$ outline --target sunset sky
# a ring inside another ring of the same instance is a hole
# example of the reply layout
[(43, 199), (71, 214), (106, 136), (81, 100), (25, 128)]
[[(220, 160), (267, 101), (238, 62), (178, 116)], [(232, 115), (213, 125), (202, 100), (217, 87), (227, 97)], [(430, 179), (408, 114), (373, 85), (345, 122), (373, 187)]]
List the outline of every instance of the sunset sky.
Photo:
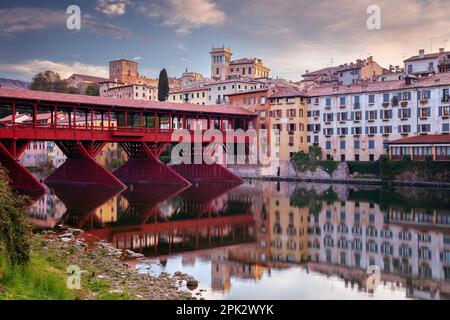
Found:
[[(446, 49), (450, 51), (450, 0), (335, 0), (331, 1), (287, 0), (282, 1), (264, 0), (127, 0), (44, 1), (3, 0), (0, 5), (0, 77), (28, 80), (37, 72), (49, 69), (59, 72), (65, 77), (74, 72), (107, 77), (107, 61), (119, 58), (135, 59), (140, 63), (140, 74), (155, 77), (161, 68), (165, 67), (171, 76), (179, 76), (186, 68), (210, 76), (209, 51), (213, 45), (231, 47), (235, 58), (254, 57), (262, 58), (265, 64), (272, 68), (272, 76), (297, 81), (305, 71), (329, 66), (332, 59), (334, 66), (372, 55), (382, 66), (401, 65), (404, 58), (417, 54), (419, 49), (430, 51), (432, 39), (433, 51), (438, 51), (447, 39)], [(66, 28), (66, 8), (72, 4), (79, 5), (82, 13), (81, 31), (71, 31)], [(378, 5), (381, 9), (381, 30), (367, 30), (366, 21), (369, 16), (366, 11), (369, 5)]]

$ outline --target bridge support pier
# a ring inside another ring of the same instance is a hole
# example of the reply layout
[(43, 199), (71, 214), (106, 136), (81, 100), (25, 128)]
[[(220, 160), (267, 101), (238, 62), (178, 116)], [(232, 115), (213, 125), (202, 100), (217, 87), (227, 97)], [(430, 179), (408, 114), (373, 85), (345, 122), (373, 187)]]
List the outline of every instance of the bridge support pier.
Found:
[(13, 139), (11, 140), (4, 140), (0, 141), (0, 162), (6, 169), (11, 182), (11, 186), (16, 189), (42, 192), (46, 190), (45, 186), (40, 183), (29, 171), (18, 162), (20, 157), (27, 148), (31, 142), (31, 140), (17, 140)]
[(106, 143), (102, 142), (61, 141), (57, 141), (56, 144), (61, 149), (68, 159), (45, 180), (45, 183), (50, 184), (68, 184), (93, 186), (125, 188), (126, 186), (118, 179), (100, 164), (96, 162), (94, 158), (99, 153)]
[(152, 144), (141, 142), (124, 142), (120, 144), (127, 154), (130, 159), (123, 166), (117, 169), (113, 174), (123, 182), (166, 184), (175, 184), (189, 186), (190, 182), (171, 168), (161, 162), (158, 158), (166, 148), (168, 144), (162, 143), (156, 144)]
[[(223, 165), (219, 163), (206, 164), (204, 162), (200, 164), (195, 164), (195, 155), (201, 150), (197, 150), (195, 146), (193, 146), (191, 152), (191, 164), (175, 164), (171, 166), (171, 168), (192, 183), (211, 182), (239, 183), (243, 183), (243, 179), (237, 175), (232, 172)], [(203, 153), (207, 146), (201, 147), (202, 159), (204, 155)], [(215, 151), (211, 152), (212, 148), (207, 154), (214, 155)], [(225, 153), (221, 160), (225, 162)]]

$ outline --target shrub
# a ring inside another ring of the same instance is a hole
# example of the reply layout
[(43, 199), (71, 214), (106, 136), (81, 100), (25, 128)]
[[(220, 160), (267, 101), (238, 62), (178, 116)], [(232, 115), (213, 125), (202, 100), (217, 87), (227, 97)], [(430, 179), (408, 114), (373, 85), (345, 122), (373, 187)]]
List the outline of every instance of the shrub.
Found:
[(9, 263), (14, 264), (26, 264), (29, 260), (29, 256), (30, 246), (29, 239), (31, 235), (31, 229), (27, 221), (25, 209), (26, 198), (14, 194), (9, 184), (9, 179), (3, 167), (0, 164), (0, 251), (2, 251), (4, 259)]
[(351, 161), (347, 162), (351, 174), (352, 174), (356, 172), (363, 174), (368, 174), (379, 175), (379, 162), (369, 161)]

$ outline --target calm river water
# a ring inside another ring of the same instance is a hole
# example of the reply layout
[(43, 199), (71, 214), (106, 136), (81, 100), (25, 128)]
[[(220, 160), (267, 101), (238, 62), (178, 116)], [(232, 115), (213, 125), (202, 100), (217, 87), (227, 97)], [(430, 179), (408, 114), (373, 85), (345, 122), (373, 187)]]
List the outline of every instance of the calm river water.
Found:
[[(201, 282), (197, 290), (206, 289), (202, 296), (208, 299), (443, 299), (450, 298), (450, 192), (429, 189), (354, 187), (340, 185), (250, 181), (240, 185), (214, 183), (195, 185), (185, 190), (175, 186), (149, 185), (134, 185), (125, 191), (102, 188), (55, 186), (49, 189), (48, 193), (37, 197), (30, 211), (29, 220), (38, 228), (51, 228), (61, 223), (83, 229), (119, 247), (143, 253), (157, 263), (149, 267), (139, 266), (141, 271), (153, 273), (182, 271), (192, 275)], [(370, 266), (381, 272), (378, 278), (367, 273)]]

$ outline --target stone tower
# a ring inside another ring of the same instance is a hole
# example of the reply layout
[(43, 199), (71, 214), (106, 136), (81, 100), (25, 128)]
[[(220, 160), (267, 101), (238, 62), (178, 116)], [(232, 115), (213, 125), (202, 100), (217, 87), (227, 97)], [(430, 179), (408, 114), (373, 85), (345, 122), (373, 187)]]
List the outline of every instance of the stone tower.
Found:
[(216, 47), (218, 48), (213, 47), (210, 53), (211, 57), (211, 79), (218, 80), (226, 80), (229, 72), (229, 65), (231, 61), (232, 53), (230, 48), (227, 48), (223, 47)]
[(138, 66), (137, 62), (124, 59), (119, 59), (121, 60), (109, 61), (109, 76), (111, 81), (115, 81), (129, 84), (133, 83), (137, 83), (139, 76), (138, 70)]

